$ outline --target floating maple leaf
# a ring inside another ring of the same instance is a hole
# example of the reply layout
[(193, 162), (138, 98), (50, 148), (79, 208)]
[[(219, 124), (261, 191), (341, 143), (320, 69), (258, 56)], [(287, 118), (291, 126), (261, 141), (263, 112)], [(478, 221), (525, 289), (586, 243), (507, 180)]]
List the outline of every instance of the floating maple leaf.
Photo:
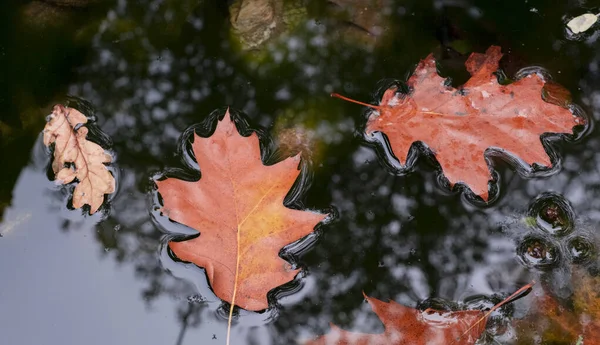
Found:
[[(542, 92), (546, 91), (544, 79), (536, 73), (530, 74), (508, 85), (500, 85), (495, 74), (501, 55), (500, 47), (491, 46), (485, 54), (473, 53), (465, 64), (472, 77), (459, 89), (447, 86), (444, 79), (437, 73), (435, 61), (432, 55), (421, 61), (407, 83), (410, 90), (409, 94), (400, 94), (395, 86), (386, 90), (378, 106), (356, 102), (376, 109), (370, 115), (366, 128), (366, 134), (371, 135), (375, 132), (382, 132), (386, 135), (392, 150), (402, 166), (407, 162), (409, 149), (414, 142), (422, 142), (433, 152), (451, 186), (459, 182), (466, 184), (476, 194), (488, 201), (488, 183), (492, 178), (485, 152), (490, 149), (507, 153), (516, 159), (528, 165), (538, 164), (550, 168), (552, 164), (542, 144), (541, 135), (545, 133), (573, 133), (573, 126), (585, 124), (584, 119), (576, 116), (568, 109), (559, 105), (564, 100), (543, 101)], [(557, 84), (551, 84), (552, 91), (556, 92)], [(333, 93), (340, 98), (348, 99)]]
[(192, 182), (171, 178), (156, 182), (164, 203), (162, 210), (170, 219), (195, 229), (201, 233), (198, 237), (178, 242), (170, 242), (169, 247), (178, 258), (204, 268), (215, 294), (232, 305), (237, 305), (245, 309), (256, 311), (268, 308), (267, 293), (274, 288), (292, 280), (299, 271), (288, 268), (289, 264), (278, 255), (283, 247), (311, 233), (316, 225), (327, 216), (319, 213), (291, 209), (284, 206), (283, 201), (299, 174), (299, 156), (291, 157), (273, 165), (263, 165), (257, 133), (253, 133), (247, 138), (239, 134), (227, 110), (223, 120), (219, 122), (213, 136), (204, 138), (194, 134), (193, 151), (202, 173), (201, 180)]
[(90, 214), (95, 213), (104, 201), (104, 195), (113, 193), (115, 189), (115, 181), (105, 164), (112, 162), (112, 156), (107, 154), (101, 146), (86, 139), (88, 129), (82, 125), (87, 123), (87, 119), (80, 111), (57, 104), (53, 109), (50, 120), (46, 125), (43, 132), (43, 141), (46, 146), (54, 145), (54, 160), (52, 164), (52, 168), (58, 183), (67, 184), (72, 182), (76, 177), (78, 181), (73, 193), (73, 208), (80, 208), (86, 204), (90, 206)]
[(384, 324), (384, 332), (380, 334), (370, 334), (349, 332), (332, 325), (332, 330), (327, 334), (305, 344), (306, 345), (459, 345), (473, 345), (484, 331), (487, 319), (492, 312), (503, 305), (510, 303), (528, 294), (535, 282), (533, 282), (521, 288), (486, 312), (479, 310), (441, 311), (430, 309), (422, 311), (399, 304), (393, 301), (389, 302), (384, 302), (371, 297), (365, 296), (372, 309)]

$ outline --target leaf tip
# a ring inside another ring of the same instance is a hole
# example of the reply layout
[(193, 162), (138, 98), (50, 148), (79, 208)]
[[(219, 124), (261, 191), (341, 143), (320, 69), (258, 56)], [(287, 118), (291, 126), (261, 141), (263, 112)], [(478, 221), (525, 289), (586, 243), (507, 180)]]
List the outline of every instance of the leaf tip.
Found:
[(51, 112), (56, 113), (63, 113), (67, 110), (65, 108), (62, 104), (56, 104), (55, 106), (54, 104), (53, 111)]
[(225, 121), (226, 119), (230, 121), (232, 121), (232, 120), (230, 112), (230, 107), (227, 107), (225, 114), (222, 121)]

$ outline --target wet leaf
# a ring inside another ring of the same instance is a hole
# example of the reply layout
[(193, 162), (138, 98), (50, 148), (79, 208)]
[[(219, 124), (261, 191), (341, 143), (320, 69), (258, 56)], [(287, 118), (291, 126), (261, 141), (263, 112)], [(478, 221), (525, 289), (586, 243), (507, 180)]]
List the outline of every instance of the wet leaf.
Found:
[(456, 341), (456, 344), (474, 344), (485, 329), (485, 321), (470, 329), (469, 328), (484, 316), (484, 312), (478, 310), (458, 311), (454, 312), (429, 310), (423, 311), (401, 305), (393, 301), (385, 302), (369, 297), (365, 297), (384, 325), (384, 333), (378, 334), (352, 333), (341, 329), (335, 325), (331, 325), (331, 332), (305, 345), (388, 345), (392, 344), (403, 345), (449, 345)]
[(581, 33), (586, 31), (594, 25), (598, 21), (598, 16), (591, 13), (587, 13), (576, 17), (572, 19), (567, 23), (567, 27), (575, 34)]
[(514, 324), (519, 333), (519, 337), (524, 344), (533, 339), (541, 337), (544, 341), (560, 344), (564, 343), (573, 344), (582, 339), (585, 345), (600, 345), (600, 296), (600, 277), (591, 275), (581, 269), (576, 269), (571, 280), (573, 287), (573, 294), (568, 301), (560, 301), (550, 295), (542, 295), (533, 302), (535, 310), (522, 320), (516, 320)]
[(365, 298), (384, 325), (384, 333), (378, 334), (372, 334), (356, 333), (345, 331), (333, 325), (330, 333), (304, 345), (445, 345), (473, 345), (484, 331), (487, 319), (492, 312), (502, 306), (525, 296), (530, 292), (535, 282), (533, 281), (518, 290), (485, 312), (481, 310), (440, 311), (429, 308), (423, 311), (401, 305), (393, 301), (385, 302), (366, 296)]
[(542, 144), (540, 136), (545, 133), (572, 133), (574, 126), (584, 124), (584, 119), (576, 116), (568, 109), (557, 104), (565, 105), (558, 97), (567, 97), (568, 93), (555, 91), (558, 87), (551, 85), (552, 101), (547, 103), (542, 97), (545, 80), (537, 73), (530, 74), (508, 85), (499, 85), (496, 73), (501, 55), (500, 47), (491, 46), (485, 54), (473, 53), (465, 64), (472, 77), (459, 89), (446, 85), (446, 81), (437, 72), (435, 60), (432, 55), (421, 61), (407, 83), (410, 90), (409, 94), (400, 94), (395, 86), (386, 90), (378, 106), (364, 104), (376, 110), (370, 114), (365, 133), (369, 135), (380, 131), (386, 135), (394, 155), (402, 166), (407, 162), (409, 149), (414, 142), (422, 142), (433, 152), (451, 186), (461, 181), (485, 201), (489, 199), (488, 183), (492, 178), (487, 159), (484, 155), (488, 149), (507, 153), (523, 164), (531, 165), (535, 163), (549, 168), (552, 163)]
[(115, 192), (115, 179), (104, 164), (110, 163), (113, 159), (101, 146), (86, 139), (89, 130), (82, 125), (87, 122), (87, 118), (77, 110), (56, 104), (43, 131), (43, 139), (46, 146), (54, 145), (54, 157), (52, 168), (58, 183), (65, 184), (78, 180), (74, 190), (72, 203), (74, 208), (81, 208), (86, 204), (90, 206), (90, 214), (95, 213), (104, 201), (104, 195)]
[(194, 135), (193, 152), (203, 175), (198, 181), (190, 182), (174, 178), (157, 181), (158, 190), (164, 201), (163, 211), (170, 219), (195, 229), (201, 233), (198, 237), (178, 242), (170, 242), (169, 247), (178, 258), (204, 268), (215, 294), (223, 300), (248, 310), (256, 311), (268, 308), (267, 293), (274, 288), (292, 280), (299, 271), (290, 268), (288, 263), (278, 255), (283, 247), (311, 233), (317, 223), (324, 219), (326, 215), (314, 212), (290, 209), (283, 204), (284, 199), (300, 173), (298, 167), (300, 160), (298, 155), (269, 166), (263, 165), (257, 133), (253, 133), (248, 137), (240, 136), (228, 111), (223, 120), (219, 122), (213, 135), (207, 138)]

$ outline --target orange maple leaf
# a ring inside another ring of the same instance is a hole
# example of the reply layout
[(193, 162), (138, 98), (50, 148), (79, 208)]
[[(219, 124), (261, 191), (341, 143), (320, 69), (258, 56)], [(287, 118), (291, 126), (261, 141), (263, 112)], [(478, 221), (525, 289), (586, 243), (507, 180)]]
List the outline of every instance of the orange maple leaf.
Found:
[[(407, 83), (410, 90), (409, 94), (400, 94), (395, 86), (386, 90), (378, 106), (357, 102), (335, 94), (331, 94), (378, 110), (371, 113), (366, 128), (366, 135), (379, 131), (385, 134), (394, 154), (402, 165), (407, 162), (409, 149), (414, 142), (422, 142), (433, 152), (451, 186), (459, 182), (466, 184), (473, 192), (484, 200), (488, 200), (488, 183), (492, 178), (485, 154), (488, 149), (508, 153), (513, 160), (528, 166), (536, 163), (542, 166), (551, 167), (552, 163), (543, 146), (540, 136), (545, 133), (572, 133), (574, 126), (585, 124), (585, 120), (566, 108), (553, 103), (564, 105), (564, 99), (547, 102), (541, 97), (546, 81), (537, 73), (530, 74), (508, 85), (499, 85), (496, 73), (501, 55), (500, 47), (492, 46), (484, 54), (472, 53), (465, 65), (472, 77), (459, 89), (446, 85), (445, 81), (437, 72), (435, 61), (432, 55), (421, 61)], [(558, 86), (552, 84), (553, 91)]]
[(193, 263), (205, 269), (212, 288), (218, 297), (231, 304), (230, 315), (234, 304), (248, 310), (258, 311), (268, 308), (267, 293), (274, 288), (292, 280), (299, 271), (290, 268), (288, 263), (278, 255), (283, 247), (311, 233), (317, 223), (325, 219), (327, 215), (315, 212), (296, 210), (285, 207), (283, 200), (299, 175), (299, 155), (268, 166), (262, 163), (258, 135), (254, 133), (247, 137), (240, 136), (227, 110), (223, 120), (219, 122), (213, 135), (206, 139), (194, 134), (193, 151), (202, 173), (201, 180), (192, 182), (171, 178), (156, 182), (164, 203), (162, 211), (172, 220), (195, 229), (201, 233), (198, 237), (182, 241), (171, 241), (169, 246), (175, 255), (181, 260)]

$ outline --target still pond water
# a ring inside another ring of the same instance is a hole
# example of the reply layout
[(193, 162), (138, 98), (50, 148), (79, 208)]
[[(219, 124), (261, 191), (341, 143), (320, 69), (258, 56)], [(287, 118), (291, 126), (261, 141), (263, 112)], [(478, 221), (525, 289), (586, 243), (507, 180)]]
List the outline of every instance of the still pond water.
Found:
[[(488, 1), (356, 1), (373, 10), (368, 16), (352, 15), (357, 9), (345, 1), (288, 1), (284, 10), (285, 31), (273, 31), (271, 39), (249, 52), (232, 29), (226, 1), (178, 0), (106, 0), (58, 7), (50, 1), (4, 1), (0, 8), (0, 128), (2, 149), (0, 183), (0, 345), (69, 344), (225, 344), (227, 313), (211, 290), (201, 269), (170, 260), (165, 250), (165, 231), (153, 213), (151, 176), (167, 168), (182, 166), (177, 139), (188, 126), (201, 122), (214, 110), (228, 106), (245, 112), (253, 128), (263, 128), (280, 143), (294, 130), (306, 133), (305, 155), (310, 158), (310, 184), (301, 200), (303, 207), (318, 210), (336, 209), (337, 220), (320, 228), (317, 240), (309, 250), (301, 250), (297, 263), (305, 269), (296, 282), (270, 295), (274, 307), (263, 313), (242, 312), (232, 331), (232, 344), (291, 344), (328, 332), (330, 322), (353, 331), (379, 333), (384, 328), (365, 302), (363, 294), (412, 306), (488, 306), (533, 279), (540, 281), (533, 294), (494, 314), (483, 344), (526, 344), (518, 330), (510, 326), (509, 317), (522, 318), (532, 307), (531, 298), (542, 291), (568, 299), (571, 265), (563, 256), (532, 268), (516, 253), (527, 231), (523, 220), (535, 198), (546, 191), (572, 209), (574, 231), (598, 246), (596, 230), (600, 221), (600, 136), (592, 124), (600, 115), (600, 31), (596, 27), (576, 38), (564, 29), (567, 19), (586, 12), (600, 13), (598, 1)], [(433, 51), (440, 64), (441, 73), (460, 85), (468, 78), (463, 65), (470, 51), (483, 52), (491, 45), (500, 45), (505, 55), (500, 65), (509, 77), (528, 66), (541, 66), (571, 92), (574, 100), (593, 122), (577, 141), (554, 144), (562, 168), (547, 176), (528, 178), (500, 159), (493, 159), (498, 176), (498, 197), (488, 206), (472, 201), (459, 191), (451, 191), (440, 181), (434, 161), (419, 158), (412, 172), (401, 176), (393, 175), (359, 133), (364, 123), (363, 108), (328, 97), (333, 91), (366, 101), (373, 100), (382, 80), (404, 79), (419, 60)], [(69, 207), (69, 191), (51, 182), (50, 155), (39, 135), (53, 103), (69, 104), (86, 110), (110, 140), (106, 141), (117, 159), (112, 168), (119, 186), (107, 205), (93, 216)], [(583, 266), (593, 273), (600, 260), (593, 252)]]

